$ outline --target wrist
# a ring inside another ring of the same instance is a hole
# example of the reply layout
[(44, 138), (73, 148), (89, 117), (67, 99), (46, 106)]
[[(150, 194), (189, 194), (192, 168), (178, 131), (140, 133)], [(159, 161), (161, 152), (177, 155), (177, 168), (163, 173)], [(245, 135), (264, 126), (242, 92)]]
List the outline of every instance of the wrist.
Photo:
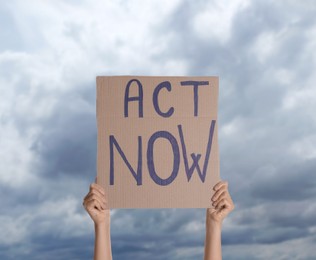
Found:
[(222, 228), (222, 222), (217, 221), (210, 219), (208, 219), (207, 223), (206, 221), (206, 226), (207, 230), (221, 230)]
[(94, 225), (96, 230), (105, 230), (109, 229), (110, 225), (110, 221), (103, 221), (105, 222), (95, 223)]

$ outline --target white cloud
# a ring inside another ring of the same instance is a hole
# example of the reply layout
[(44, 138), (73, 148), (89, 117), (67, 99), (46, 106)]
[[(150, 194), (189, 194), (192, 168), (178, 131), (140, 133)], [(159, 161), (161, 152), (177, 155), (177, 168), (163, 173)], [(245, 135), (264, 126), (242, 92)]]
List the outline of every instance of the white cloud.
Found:
[[(233, 53), (241, 46), (232, 46), (229, 40), (232, 34), (232, 26), (238, 12), (248, 7), (251, 1), (208, 1), (202, 11), (196, 15), (192, 24), (195, 34), (190, 31), (178, 31), (163, 26), (180, 14), (175, 11), (181, 1), (79, 1), (72, 5), (67, 2), (30, 1), (12, 1), (8, 3), (21, 39), (19, 51), (10, 50), (0, 53), (0, 88), (1, 92), (0, 113), (0, 183), (17, 191), (21, 188), (38, 190), (37, 196), (39, 201), (24, 211), (22, 203), (16, 200), (17, 208), (23, 211), (19, 216), (1, 215), (0, 221), (7, 224), (0, 227), (0, 245), (14, 245), (34, 236), (50, 234), (58, 238), (83, 237), (92, 231), (92, 221), (86, 213), (77, 211), (83, 197), (79, 192), (85, 188), (82, 175), (74, 181), (78, 175), (62, 176), (57, 180), (34, 174), (38, 160), (29, 149), (43, 129), (45, 120), (55, 113), (61, 101), (70, 101), (69, 111), (77, 115), (82, 111), (95, 112), (95, 108), (77, 96), (78, 89), (88, 88), (89, 83), (94, 88), (96, 74), (119, 74), (178, 75), (190, 73), (190, 63), (198, 64), (199, 60), (192, 60), (193, 55), (179, 52), (175, 54), (168, 51), (173, 43), (183, 34), (191, 33), (192, 42), (203, 45), (215, 39)], [(282, 220), (297, 215), (299, 220), (312, 218), (315, 214), (315, 207), (311, 206), (301, 209), (307, 204), (296, 204), (292, 201), (279, 211), (280, 205), (276, 203), (272, 207), (268, 197), (266, 203), (250, 208), (245, 208), (243, 198), (253, 205), (257, 202), (249, 193), (250, 188), (262, 183), (262, 178), (267, 184), (275, 179), (278, 167), (277, 162), (266, 162), (265, 151), (257, 154), (250, 152), (247, 146), (257, 146), (263, 149), (270, 143), (273, 151), (280, 151), (279, 142), (272, 138), (284, 128), (279, 128), (290, 115), (295, 119), (308, 119), (310, 124), (297, 126), (302, 128), (302, 136), (295, 140), (291, 139), (286, 147), (297, 160), (314, 159), (316, 138), (314, 134), (310, 134), (315, 126), (315, 76), (307, 74), (308, 70), (314, 71), (315, 63), (316, 30), (314, 25), (304, 32), (306, 46), (297, 54), (297, 64), (286, 66), (271, 64), (281, 52), (286, 57), (287, 40), (300, 34), (304, 19), (299, 13), (287, 22), (292, 13), (283, 6), (270, 16), (288, 11), (276, 32), (262, 30), (255, 42), (245, 51), (245, 56), (227, 53), (226, 60), (233, 58), (232, 68), (219, 60), (214, 60), (212, 64), (202, 64), (194, 71), (221, 70), (222, 85), (227, 87), (220, 94), (225, 102), (220, 105), (230, 117), (220, 119), (224, 123), (219, 133), (224, 149), (224, 168), (232, 170), (224, 172), (241, 200), (235, 202), (235, 212), (225, 222), (224, 233), (246, 230), (249, 226), (261, 232), (274, 232), (270, 222), (275, 217)], [(179, 220), (185, 221), (189, 214), (169, 210), (156, 214), (124, 210), (111, 210), (113, 232), (125, 234), (143, 228), (148, 232), (164, 232), (171, 229), (195, 235), (203, 230), (204, 222), (188, 221), (179, 228), (177, 224)], [(224, 257), (251, 259), (255, 256), (261, 259), (282, 259), (312, 257), (315, 253), (308, 237), (271, 245), (246, 245), (224, 246)], [(271, 79), (280, 96), (280, 109), (273, 124), (265, 124), (266, 117), (258, 118), (254, 114), (241, 111), (244, 105), (256, 109), (271, 109), (260, 100), (270, 97), (256, 83), (266, 84), (271, 90)], [(176, 249), (176, 253), (184, 258), (198, 254), (203, 248)], [(204, 58), (210, 54), (204, 49), (192, 49)], [(51, 129), (67, 137), (67, 133), (58, 124), (59, 129)], [(240, 77), (246, 77), (242, 86), (235, 80)], [(254, 75), (243, 73), (252, 68)], [(309, 226), (310, 233), (315, 232), (315, 226)], [(257, 58), (253, 61), (246, 61), (252, 55)], [(222, 59), (221, 50), (213, 49), (219, 52), (218, 58)], [(279, 157), (275, 152), (268, 159)], [(263, 163), (254, 166), (255, 159)], [(228, 106), (235, 107), (235, 111), (229, 111)], [(295, 130), (288, 128), (289, 135)], [(255, 97), (258, 92), (263, 96)], [(246, 104), (237, 104), (238, 100)], [(251, 127), (251, 133), (246, 132)]]
[(1, 160), (0, 167), (0, 180), (1, 184), (17, 188), (21, 187), (27, 183), (33, 183), (37, 178), (32, 171), (32, 165), (35, 161), (33, 154), (28, 150), (33, 141), (34, 131), (36, 134), (36, 129), (29, 129), (29, 135), (22, 137), (14, 126), (13, 126), (11, 122), (7, 124), (2, 124), (0, 128), (0, 156)]
[(75, 197), (68, 196), (68, 197), (52, 201), (48, 200), (43, 202), (42, 204), (38, 204), (16, 217), (6, 215), (0, 216), (0, 221), (5, 224), (0, 226), (0, 231), (2, 235), (0, 238), (0, 244), (5, 245), (12, 245), (25, 242), (31, 236), (52, 236), (60, 238), (64, 238), (85, 236), (88, 234), (93, 232), (93, 222), (85, 211), (77, 212), (78, 201)]
[(299, 139), (294, 141), (290, 146), (289, 148), (292, 153), (298, 158), (304, 159), (315, 159), (316, 157), (316, 135), (313, 135), (309, 136), (305, 136)]
[(203, 233), (205, 229), (205, 222), (203, 221), (199, 221), (193, 220), (189, 222), (184, 226), (183, 231), (189, 233), (198, 233), (202, 232)]
[(50, 234), (61, 238), (72, 237), (77, 237), (86, 235), (92, 231), (93, 223), (92, 221), (86, 212), (77, 212), (78, 203), (78, 199), (70, 195), (64, 198), (58, 200), (50, 201), (46, 201), (43, 203), (33, 212), (32, 217), (37, 226), (32, 228), (37, 230), (37, 235), (46, 235)]
[(272, 31), (268, 31), (266, 32), (262, 32), (257, 38), (253, 46), (253, 51), (254, 57), (258, 57), (257, 58), (260, 63), (264, 63), (270, 58), (277, 53), (279, 46), (280, 37), (279, 33), (276, 33)]
[(237, 135), (239, 135), (237, 134), (244, 130), (241, 128), (243, 127), (244, 121), (243, 119), (239, 117), (235, 117), (232, 121), (228, 122), (221, 127), (220, 132), (223, 137), (221, 138), (232, 136), (232, 137)]
[(26, 214), (25, 214), (14, 219), (8, 216), (0, 216), (0, 222), (2, 223), (0, 226), (0, 231), (2, 235), (0, 237), (0, 244), (3, 245), (10, 245), (21, 242), (26, 239), (28, 235), (28, 231), (26, 223), (30, 222), (31, 216)]
[(203, 11), (198, 14), (195, 18), (193, 25), (194, 28), (197, 33), (197, 35), (203, 39), (209, 40), (214, 38), (220, 42), (225, 43), (229, 38), (231, 34), (231, 29), (234, 17), (237, 12), (247, 7), (251, 2), (247, 0), (229, 1), (227, 0), (223, 1), (217, 0), (215, 1), (209, 1)]

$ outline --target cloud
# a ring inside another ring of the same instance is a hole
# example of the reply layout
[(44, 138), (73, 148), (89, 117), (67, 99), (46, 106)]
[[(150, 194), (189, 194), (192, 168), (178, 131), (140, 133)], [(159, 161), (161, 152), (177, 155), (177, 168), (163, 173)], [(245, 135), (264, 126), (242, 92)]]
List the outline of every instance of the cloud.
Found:
[[(220, 75), (219, 131), (221, 160), (221, 177), (229, 181), (229, 188), (236, 207), (223, 226), (223, 255), (225, 259), (312, 259), (314, 254), (316, 209), (314, 205), (316, 157), (315, 148), (315, 61), (316, 25), (314, 16), (315, 6), (313, 2), (283, 1), (278, 2), (238, 1), (233, 3), (214, 1), (159, 1), (141, 2), (136, 0), (127, 2), (96, 1), (92, 3), (85, 1), (50, 3), (37, 1), (0, 3), (1, 20), (0, 27), (4, 40), (0, 42), (0, 89), (1, 93), (0, 112), (0, 196), (5, 199), (1, 200), (0, 221), (7, 224), (1, 226), (0, 259), (26, 258), (35, 260), (38, 254), (43, 259), (69, 258), (84, 259), (91, 258), (93, 250), (93, 224), (80, 204), (96, 174), (95, 76), (100, 75), (136, 74), (151, 75)], [(192, 209), (126, 210), (112, 210), (111, 229), (114, 258), (161, 259), (201, 259), (203, 255), (205, 211)]]
[[(196, 14), (194, 18), (193, 25), (194, 30), (197, 34), (197, 36), (203, 39), (208, 40), (216, 39), (223, 43), (227, 42), (231, 35), (231, 28), (233, 25), (233, 19), (236, 13), (247, 7), (249, 5), (249, 1), (242, 0), (233, 2), (229, 1), (214, 1), (204, 2), (203, 10)], [(212, 28), (212, 30), (209, 29)]]

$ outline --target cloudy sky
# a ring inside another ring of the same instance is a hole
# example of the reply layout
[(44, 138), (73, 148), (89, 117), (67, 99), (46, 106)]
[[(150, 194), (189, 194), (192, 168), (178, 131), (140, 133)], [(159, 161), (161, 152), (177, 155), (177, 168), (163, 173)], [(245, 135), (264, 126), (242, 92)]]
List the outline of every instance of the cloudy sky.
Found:
[[(229, 181), (229, 188), (236, 207), (233, 213), (224, 221), (222, 237), (224, 259), (315, 259), (316, 233), (316, 23), (316, 2), (312, 0), (264, 1), (212, 1), (202, 0), (108, 1), (94, 0), (36, 1), (0, 0), (0, 7), (0, 259), (92, 259), (94, 238), (93, 222), (82, 207), (82, 201), (96, 175), (96, 159), (95, 76), (100, 75), (218, 75), (220, 79), (219, 114), (219, 138), (221, 162), (221, 178)], [(204, 249), (205, 209), (121, 209), (111, 211), (111, 234), (114, 259), (202, 259)]]

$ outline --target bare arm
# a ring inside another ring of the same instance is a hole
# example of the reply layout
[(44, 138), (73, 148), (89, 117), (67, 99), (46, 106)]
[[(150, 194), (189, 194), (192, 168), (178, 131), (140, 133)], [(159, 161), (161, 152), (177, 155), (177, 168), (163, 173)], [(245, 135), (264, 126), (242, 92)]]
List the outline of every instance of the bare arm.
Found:
[(106, 194), (104, 190), (101, 186), (96, 183), (92, 183), (90, 186), (90, 192), (85, 196), (83, 204), (86, 210), (94, 222), (95, 236), (94, 260), (112, 260), (111, 242), (110, 231), (110, 209), (107, 207)]
[(204, 254), (204, 260), (220, 260), (222, 259), (221, 248), (221, 224), (212, 222), (213, 223), (210, 223), (206, 224), (205, 247)]
[(95, 223), (95, 239), (94, 256), (94, 260), (112, 260), (111, 244), (110, 231), (110, 224), (106, 224), (96, 225)]
[(228, 191), (228, 183), (221, 181), (214, 186), (215, 192), (211, 200), (213, 201), (212, 205), (215, 208), (208, 208), (206, 211), (206, 232), (205, 243), (204, 260), (222, 260), (221, 247), (221, 233), (222, 223), (225, 217), (234, 209), (234, 205), (232, 200)]

